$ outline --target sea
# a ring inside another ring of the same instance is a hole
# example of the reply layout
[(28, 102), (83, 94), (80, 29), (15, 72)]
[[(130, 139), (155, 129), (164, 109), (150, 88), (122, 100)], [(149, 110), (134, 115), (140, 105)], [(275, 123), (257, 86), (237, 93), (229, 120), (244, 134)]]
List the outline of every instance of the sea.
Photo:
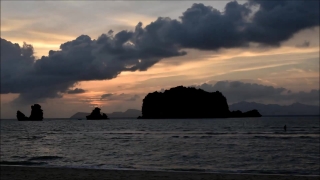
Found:
[[(0, 120), (1, 130), (1, 152), (0, 165), (33, 166), (71, 168), (106, 169), (143, 170), (168, 171), (189, 171), (223, 173), (281, 174), (304, 175), (320, 175), (320, 126), (319, 117), (301, 117), (273, 117), (218, 119), (159, 119), (155, 120), (137, 119), (96, 120), (96, 121), (64, 119), (46, 119), (42, 121), (33, 121), (23, 122), (15, 120)], [(286, 124), (287, 130), (283, 131)]]

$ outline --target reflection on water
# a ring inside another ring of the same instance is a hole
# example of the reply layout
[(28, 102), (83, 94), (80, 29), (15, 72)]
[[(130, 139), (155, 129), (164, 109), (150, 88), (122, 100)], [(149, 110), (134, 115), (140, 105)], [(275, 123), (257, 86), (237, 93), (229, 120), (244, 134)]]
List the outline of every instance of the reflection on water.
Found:
[[(319, 174), (319, 117), (266, 117), (262, 118), (238, 119), (210, 119), (188, 120), (109, 120), (105, 121), (53, 120), (48, 120), (37, 122), (19, 122), (15, 120), (1, 120), (1, 164), (18, 165), (60, 166), (67, 167), (110, 168), (193, 171), (227, 172), (303, 174)], [(287, 132), (283, 130), (283, 125), (287, 125)]]

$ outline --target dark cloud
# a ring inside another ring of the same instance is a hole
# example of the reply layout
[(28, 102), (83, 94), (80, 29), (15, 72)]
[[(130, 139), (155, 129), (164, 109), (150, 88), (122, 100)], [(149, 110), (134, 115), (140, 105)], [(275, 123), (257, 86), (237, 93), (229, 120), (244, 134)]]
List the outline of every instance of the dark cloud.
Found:
[[(27, 86), (27, 82), (23, 81), (23, 79), (30, 75), (33, 69), (33, 65), (35, 60), (33, 47), (25, 43), (21, 47), (16, 43), (14, 44), (9, 41), (4, 40), (6, 39), (1, 39), (1, 94), (12, 93), (22, 93), (25, 89), (20, 87), (23, 86)], [(24, 83), (20, 85), (22, 86), (15, 86), (16, 83)]]
[(17, 103), (32, 102), (36, 99), (36, 102), (43, 102), (47, 98), (55, 98), (62, 97), (62, 93), (66, 92), (67, 90), (75, 84), (75, 82), (66, 81), (66, 77), (54, 74), (50, 74), (50, 72), (43, 74), (37, 73), (35, 66), (39, 60), (37, 61), (35, 60), (33, 48), (32, 46), (25, 43), (21, 47), (17, 44), (12, 43), (1, 38), (1, 94), (12, 93), (20, 93), (20, 97), (14, 101)]
[(320, 97), (320, 90), (315, 90), (315, 89), (308, 92), (301, 91), (296, 93), (290, 93), (290, 94), (286, 96), (282, 96), (280, 99), (280, 100), (282, 99), (284, 100), (298, 102), (308, 104), (315, 104), (319, 105)]
[(101, 94), (101, 99), (105, 99), (110, 97), (114, 94), (103, 94), (102, 96)]
[(206, 91), (211, 92), (219, 91), (223, 93), (227, 97), (228, 103), (234, 103), (244, 101), (268, 102), (286, 103), (287, 102), (297, 102), (309, 104), (319, 104), (319, 98), (320, 90), (312, 90), (309, 92), (293, 92), (290, 90), (283, 88), (279, 88), (271, 86), (267, 86), (259, 84), (251, 83), (246, 83), (238, 81), (220, 81), (214, 84), (209, 84), (205, 83), (197, 86), (192, 86), (194, 87), (202, 89)]
[(310, 42), (309, 41), (305, 41), (301, 44), (296, 45), (296, 47), (301, 47), (302, 48), (309, 47), (310, 46)]
[(247, 25), (245, 34), (248, 39), (253, 42), (262, 43), (270, 45), (279, 45), (281, 41), (287, 40), (293, 36), (293, 34), (303, 29), (313, 27), (319, 25), (319, 1), (315, 0), (280, 0), (272, 0), (268, 1), (262, 0), (250, 0), (248, 5), (259, 7), (259, 10), (257, 11), (252, 19), (252, 22)]
[(140, 96), (139, 95), (135, 95), (130, 98), (126, 100), (128, 101), (135, 101), (140, 99)]
[(263, 97), (264, 98), (274, 98), (278, 96), (278, 95), (286, 92), (286, 88), (275, 88), (272, 86), (268, 86), (252, 83), (245, 83), (238, 81), (219, 81), (213, 85), (205, 83), (201, 85), (196, 87), (204, 90), (209, 92), (220, 91), (226, 96), (229, 102), (236, 102), (246, 100), (251, 100)]
[[(247, 47), (251, 41), (263, 45), (278, 45), (283, 41), (289, 39), (295, 33), (301, 30), (319, 25), (319, 1), (294, 1), (290, 0), (276, 1), (266, 1), (252, 0), (242, 5), (235, 1), (229, 2), (226, 6), (224, 12), (220, 12), (212, 7), (201, 4), (195, 4), (184, 12), (179, 20), (161, 17), (143, 28), (139, 22), (134, 31), (121, 31), (115, 34), (111, 30), (107, 33), (102, 35), (95, 40), (86, 35), (82, 35), (71, 41), (61, 44), (60, 49), (56, 51), (50, 50), (48, 56), (43, 56), (39, 60), (35, 60), (32, 46), (25, 44), (21, 47), (1, 38), (1, 93), (20, 93), (19, 98), (15, 101), (20, 102), (40, 101), (49, 98), (61, 97), (80, 81), (100, 80), (116, 78), (122, 71), (144, 71), (164, 58), (186, 55), (184, 48), (191, 48), (201, 50), (217, 50), (224, 48)], [(258, 6), (258, 11), (252, 10)]]
[(79, 94), (87, 92), (83, 89), (79, 88), (75, 88), (75, 89), (67, 91), (68, 94)]
[(101, 95), (101, 96), (100, 100), (113, 101), (135, 101), (141, 98), (140, 97), (139, 95), (135, 95), (127, 94), (121, 93), (123, 94), (105, 94)]

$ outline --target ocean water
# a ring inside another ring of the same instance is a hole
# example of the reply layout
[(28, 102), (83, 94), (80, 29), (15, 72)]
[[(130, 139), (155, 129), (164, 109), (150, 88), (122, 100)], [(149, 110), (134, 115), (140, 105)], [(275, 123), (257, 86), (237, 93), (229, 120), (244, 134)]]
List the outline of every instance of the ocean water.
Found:
[[(16, 120), (1, 120), (1, 154), (0, 165), (45, 166), (64, 167), (114, 169), (185, 171), (198, 171), (232, 173), (294, 174), (307, 175), (319, 175), (320, 143), (320, 136), (319, 117), (263, 117), (261, 118), (226, 119), (199, 119), (151, 120), (123, 119), (99, 121), (73, 120), (46, 120), (39, 122), (20, 122)], [(283, 125), (287, 125), (287, 132), (283, 130)]]

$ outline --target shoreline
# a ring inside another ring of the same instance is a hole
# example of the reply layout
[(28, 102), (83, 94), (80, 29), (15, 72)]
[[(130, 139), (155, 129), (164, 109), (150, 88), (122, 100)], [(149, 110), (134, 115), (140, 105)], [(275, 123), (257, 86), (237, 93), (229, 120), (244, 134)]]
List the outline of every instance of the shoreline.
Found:
[(76, 168), (50, 167), (26, 166), (16, 166), (0, 165), (1, 172), (0, 176), (1, 180), (36, 179), (45, 179), (49, 180), (58, 179), (87, 179), (94, 180), (103, 179), (126, 180), (132, 179), (135, 180), (161, 180), (176, 180), (180, 179), (197, 180), (213, 180), (217, 179), (222, 180), (245, 180), (249, 179), (270, 180), (274, 179), (283, 180), (287, 180), (288, 178), (291, 180), (319, 180), (320, 176), (318, 175), (295, 175), (273, 174), (246, 174), (218, 173), (204, 172), (182, 171), (163, 171), (133, 170), (99, 169)]

